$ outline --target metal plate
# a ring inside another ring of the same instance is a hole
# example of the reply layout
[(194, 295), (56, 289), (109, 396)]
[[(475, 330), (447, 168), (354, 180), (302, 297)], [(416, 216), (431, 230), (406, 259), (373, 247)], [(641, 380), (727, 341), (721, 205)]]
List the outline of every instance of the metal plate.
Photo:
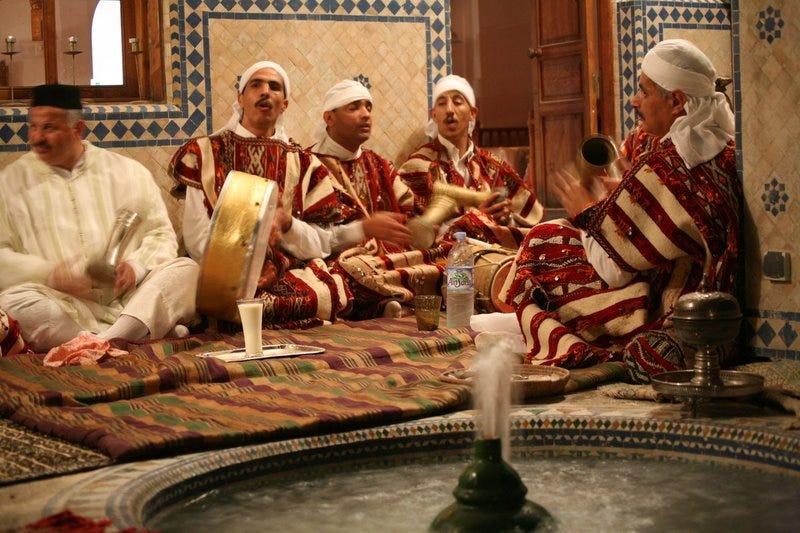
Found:
[(652, 386), (656, 392), (677, 397), (702, 398), (725, 398), (750, 396), (762, 392), (764, 385), (764, 378), (760, 375), (737, 371), (720, 371), (720, 376), (724, 385), (718, 386), (698, 385), (690, 382), (695, 375), (693, 369), (661, 373), (653, 377)]
[(320, 347), (314, 346), (289, 344), (262, 345), (262, 354), (246, 354), (244, 348), (201, 353), (198, 356), (203, 358), (212, 357), (220, 360), (224, 362), (237, 362), (273, 358), (295, 357), (302, 355), (310, 355), (322, 353), (326, 350)]

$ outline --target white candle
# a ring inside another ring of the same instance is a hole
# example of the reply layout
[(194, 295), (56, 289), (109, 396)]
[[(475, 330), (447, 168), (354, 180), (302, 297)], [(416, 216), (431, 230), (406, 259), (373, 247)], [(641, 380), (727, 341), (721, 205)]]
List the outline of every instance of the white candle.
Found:
[(14, 36), (10, 35), (6, 37), (6, 49), (8, 53), (13, 53), (14, 51), (14, 45), (16, 40)]
[(70, 36), (68, 39), (69, 51), (76, 51), (78, 39), (74, 36)]
[(137, 37), (133, 37), (129, 39), (129, 42), (131, 47), (131, 51), (135, 53), (140, 51), (139, 46), (139, 41)]

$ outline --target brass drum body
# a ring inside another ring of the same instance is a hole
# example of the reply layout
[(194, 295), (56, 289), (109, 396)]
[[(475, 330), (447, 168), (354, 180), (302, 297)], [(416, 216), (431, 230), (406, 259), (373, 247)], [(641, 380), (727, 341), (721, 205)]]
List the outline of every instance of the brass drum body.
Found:
[(490, 248), (472, 245), (472, 249), (474, 256), (474, 276), (475, 298), (476, 307), (482, 311), (489, 312), (513, 312), (513, 307), (506, 304), (499, 297), (502, 288), (510, 272), (516, 251), (503, 248)]
[(619, 178), (621, 174), (617, 164), (620, 155), (616, 145), (610, 137), (600, 134), (591, 134), (584, 139), (579, 147), (576, 164), (579, 180), (586, 186), (590, 186), (595, 177), (603, 173), (612, 178)]
[(269, 237), (278, 200), (279, 187), (276, 182), (243, 172), (231, 171), (226, 178), (212, 216), (209, 238), (201, 261), (197, 292), (197, 311), (213, 317), (232, 322), (240, 322), (236, 299), (254, 297), (267, 250)]
[[(480, 205), (491, 195), (491, 191), (477, 191), (438, 181), (433, 184), (433, 192), (428, 206), (424, 214), (408, 221), (407, 227), (412, 234), (412, 246), (416, 249), (423, 249), (430, 248), (435, 242), (438, 226), (456, 215), (459, 207), (476, 207)], [(497, 191), (502, 193), (505, 198), (505, 192)]]

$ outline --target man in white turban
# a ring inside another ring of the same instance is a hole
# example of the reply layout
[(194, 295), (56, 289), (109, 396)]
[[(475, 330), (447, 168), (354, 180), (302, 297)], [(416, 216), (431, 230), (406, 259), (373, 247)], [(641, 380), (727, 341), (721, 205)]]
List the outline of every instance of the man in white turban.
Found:
[(514, 169), (487, 151), (476, 146), (471, 138), (478, 112), (474, 91), (466, 79), (456, 75), (449, 75), (440, 79), (433, 88), (433, 107), (429, 112), (427, 134), (433, 139), (413, 152), (398, 171), (402, 179), (415, 193), (415, 210), (421, 214), (430, 203), (434, 182), (441, 182), (478, 191), (493, 192), (478, 208), (465, 212), (461, 210), (458, 218), (442, 226), (451, 234), (456, 231), (465, 231), (470, 237), (516, 249), (524, 236), (519, 228), (528, 228), (541, 220), (543, 209), (534, 192), (528, 188)]
[(299, 321), (333, 320), (338, 312), (349, 303), (341, 278), (329, 274), (322, 258), (330, 252), (324, 250), (320, 229), (344, 222), (342, 202), (325, 166), (312, 154), (289, 139), (283, 129), (283, 115), (289, 104), (290, 86), (286, 70), (272, 61), (259, 61), (246, 69), (241, 75), (231, 117), (224, 127), (211, 135), (190, 140), (177, 151), (170, 164), (170, 173), (177, 183), (176, 190), (186, 190), (183, 224), (184, 244), (190, 256), (201, 262), (211, 230), (211, 217), (228, 174), (233, 170), (259, 176), (279, 183), (281, 205), (273, 218), (280, 237), (279, 242), (271, 242), (256, 295), (265, 299), (264, 325), (300, 325)]
[[(329, 169), (337, 184), (345, 194), (343, 202), (348, 222), (331, 228), (331, 247), (336, 253), (337, 270), (350, 275), (346, 277), (354, 295), (355, 304), (348, 315), (350, 319), (368, 318), (381, 314), (396, 316), (400, 311), (400, 302), (410, 301), (423, 278), (430, 281), (427, 288), (433, 290), (440, 284), (440, 271), (430, 253), (410, 250), (411, 233), (405, 224), (407, 216), (413, 208), (413, 195), (408, 187), (400, 180), (392, 163), (363, 145), (371, 137), (373, 99), (368, 89), (357, 81), (345, 79), (332, 86), (324, 97), (321, 121), (316, 133), (317, 142), (311, 149)], [(363, 265), (373, 265), (367, 275)], [(387, 254), (392, 259), (383, 261)]]
[(352, 80), (343, 80), (336, 84), (326, 93), (323, 106), (322, 122), (316, 133), (318, 142), (310, 149), (327, 166), (337, 183), (352, 201), (350, 207), (354, 221), (341, 228), (333, 250), (339, 250), (373, 238), (387, 251), (398, 251), (406, 248), (411, 240), (411, 234), (404, 224), (414, 198), (409, 190), (399, 179), (392, 163), (371, 150), (361, 147), (371, 136), (373, 102), (369, 90), (359, 82)]
[(653, 374), (691, 366), (691, 355), (670, 335), (672, 310), (679, 296), (699, 289), (704, 279), (708, 290), (734, 291), (739, 243), (739, 202), (742, 193), (736, 170), (733, 116), (723, 95), (715, 92), (716, 71), (706, 56), (689, 41), (665, 40), (649, 50), (642, 63), (638, 92), (631, 101), (640, 117), (639, 127), (624, 143), (630, 167), (605, 197), (597, 198), (593, 192), (603, 188), (582, 185), (577, 178), (562, 170), (557, 174), (555, 192), (571, 218), (539, 224), (529, 232), (517, 256), (508, 292), (527, 343), (527, 362), (573, 367), (623, 359), (631, 381), (649, 382)]

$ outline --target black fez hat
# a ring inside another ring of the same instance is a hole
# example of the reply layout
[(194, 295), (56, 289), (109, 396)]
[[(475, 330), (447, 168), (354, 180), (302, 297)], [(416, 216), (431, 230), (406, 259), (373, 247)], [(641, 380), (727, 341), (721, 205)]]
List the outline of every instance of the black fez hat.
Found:
[(47, 84), (45, 85), (40, 85), (34, 88), (31, 103), (31, 107), (44, 106), (48, 106), (66, 109), (82, 109), (79, 89), (75, 86), (71, 85), (53, 84)]

